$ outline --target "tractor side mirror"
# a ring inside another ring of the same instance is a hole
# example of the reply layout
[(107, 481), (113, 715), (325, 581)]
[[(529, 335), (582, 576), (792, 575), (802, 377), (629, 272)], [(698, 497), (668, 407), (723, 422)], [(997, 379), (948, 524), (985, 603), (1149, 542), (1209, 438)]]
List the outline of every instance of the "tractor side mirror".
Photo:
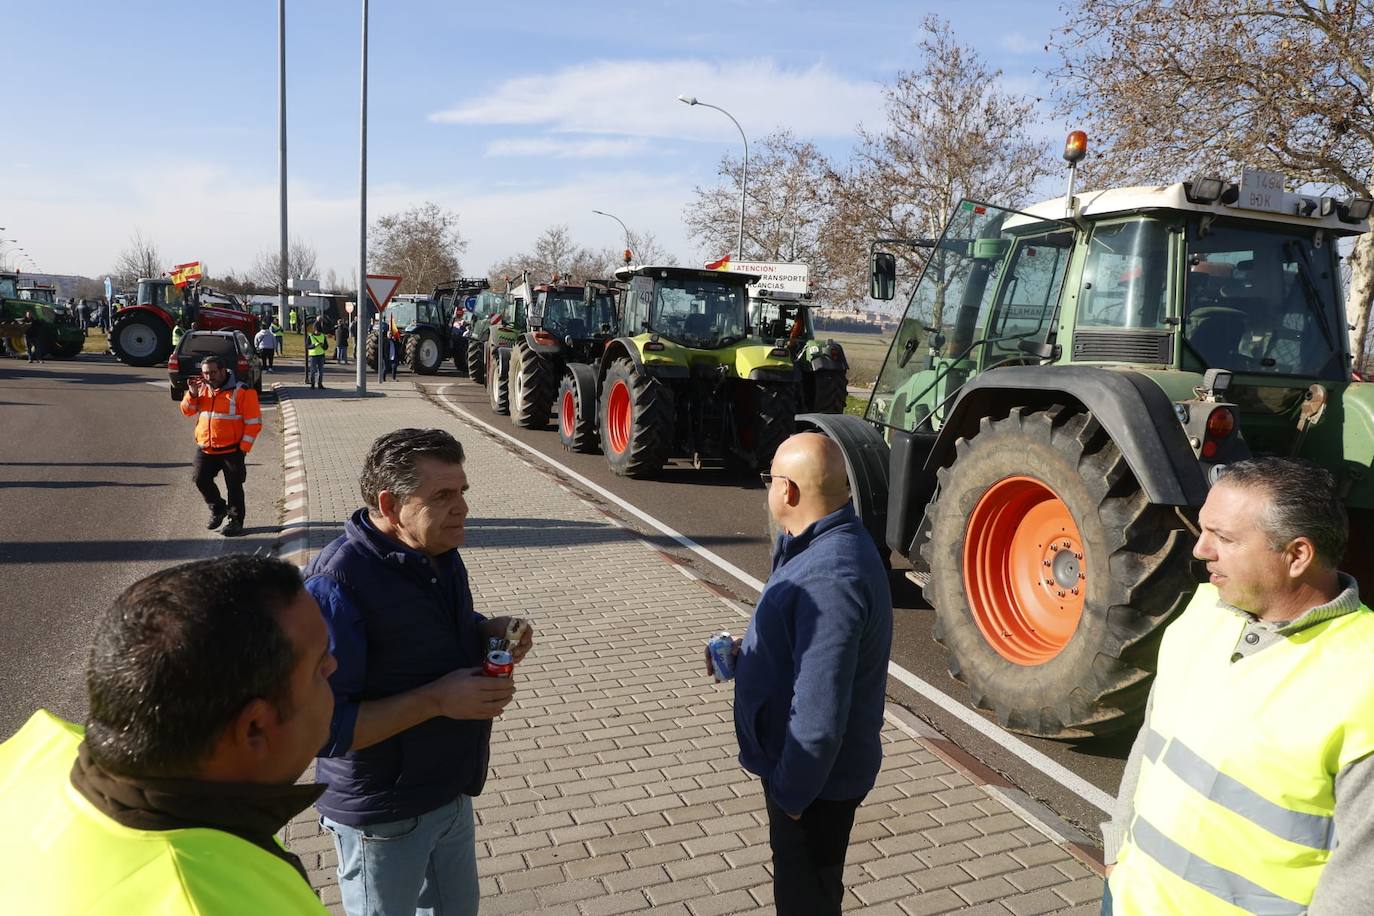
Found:
[(894, 298), (896, 281), (896, 259), (894, 255), (888, 252), (875, 251), (872, 256), (871, 263), (871, 283), (870, 294), (873, 299), (881, 301), (888, 301)]

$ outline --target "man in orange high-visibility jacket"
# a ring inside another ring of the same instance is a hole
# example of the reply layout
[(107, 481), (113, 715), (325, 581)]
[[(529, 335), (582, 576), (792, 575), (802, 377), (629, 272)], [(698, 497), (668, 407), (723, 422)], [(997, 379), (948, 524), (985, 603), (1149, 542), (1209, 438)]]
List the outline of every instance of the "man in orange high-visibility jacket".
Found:
[[(261, 429), (260, 407), (256, 391), (238, 381), (219, 358), (210, 355), (201, 362), (202, 378), (191, 378), (180, 406), (184, 415), (197, 417), (195, 434), (197, 449), (193, 464), (195, 483), (210, 509), (209, 530), (215, 530), (228, 517), (222, 534), (227, 537), (242, 535), (245, 511), (244, 482), (246, 478), (246, 457)], [(214, 477), (223, 471), (229, 502), (221, 497)]]

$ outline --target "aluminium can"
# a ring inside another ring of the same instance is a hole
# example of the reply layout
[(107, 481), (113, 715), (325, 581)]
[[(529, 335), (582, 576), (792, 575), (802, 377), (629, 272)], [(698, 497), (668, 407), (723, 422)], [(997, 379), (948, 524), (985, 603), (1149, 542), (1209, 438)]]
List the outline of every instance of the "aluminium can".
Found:
[(733, 679), (735, 672), (735, 660), (733, 650), (734, 641), (729, 631), (722, 631), (711, 637), (707, 645), (715, 675), (718, 680), (724, 681)]
[(496, 650), (488, 653), (484, 663), (484, 675), (491, 677), (500, 677), (507, 678), (511, 676), (514, 666), (513, 657), (509, 652), (502, 650)]

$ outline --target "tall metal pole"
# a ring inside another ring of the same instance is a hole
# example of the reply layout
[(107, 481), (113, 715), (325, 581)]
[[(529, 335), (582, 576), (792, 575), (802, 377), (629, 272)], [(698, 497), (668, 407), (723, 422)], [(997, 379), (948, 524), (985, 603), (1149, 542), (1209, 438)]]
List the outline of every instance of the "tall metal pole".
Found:
[(367, 90), (368, 64), (368, 0), (362, 0), (361, 47), (360, 134), (360, 202), (358, 285), (358, 294), (355, 308), (356, 326), (355, 340), (356, 374), (356, 393), (360, 396), (366, 396), (366, 342), (368, 310), (367, 273)]
[(625, 223), (618, 217), (613, 214), (595, 209), (591, 210), (594, 214), (601, 215), (611, 218), (621, 225), (625, 235), (625, 246), (627, 251), (631, 250), (630, 237), (629, 231)]
[(718, 106), (702, 102), (693, 96), (680, 95), (678, 99), (688, 105), (693, 106), (699, 105), (717, 110), (728, 117), (736, 127), (740, 134), (744, 147), (744, 152), (741, 182), (741, 196), (737, 248), (737, 256), (740, 260), (744, 260), (744, 227), (748, 170), (748, 145), (747, 136), (738, 121), (726, 110)]
[(283, 329), (287, 327), (288, 241), (287, 162), (286, 58), (286, 0), (279, 0), (279, 180), (280, 250), (278, 312), (278, 321)]

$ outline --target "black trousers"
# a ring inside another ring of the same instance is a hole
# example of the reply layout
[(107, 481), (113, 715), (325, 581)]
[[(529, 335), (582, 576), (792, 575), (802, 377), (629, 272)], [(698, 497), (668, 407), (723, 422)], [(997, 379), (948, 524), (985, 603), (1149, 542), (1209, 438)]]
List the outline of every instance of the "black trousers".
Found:
[(799, 820), (794, 821), (772, 799), (764, 784), (774, 869), (773, 880), (775, 910), (781, 916), (839, 916), (844, 891), (842, 878), (849, 839), (857, 809), (863, 798), (836, 801), (817, 799), (803, 811)]
[(259, 352), (265, 368), (272, 368), (275, 351), (276, 350), (264, 348), (259, 350)]
[(246, 479), (246, 457), (242, 452), (214, 455), (197, 450), (193, 463), (195, 485), (202, 495), (207, 505), (213, 510), (225, 510), (226, 501), (221, 495), (215, 481), (217, 475), (223, 472), (227, 492), (227, 517), (243, 520), (245, 516), (244, 483)]

